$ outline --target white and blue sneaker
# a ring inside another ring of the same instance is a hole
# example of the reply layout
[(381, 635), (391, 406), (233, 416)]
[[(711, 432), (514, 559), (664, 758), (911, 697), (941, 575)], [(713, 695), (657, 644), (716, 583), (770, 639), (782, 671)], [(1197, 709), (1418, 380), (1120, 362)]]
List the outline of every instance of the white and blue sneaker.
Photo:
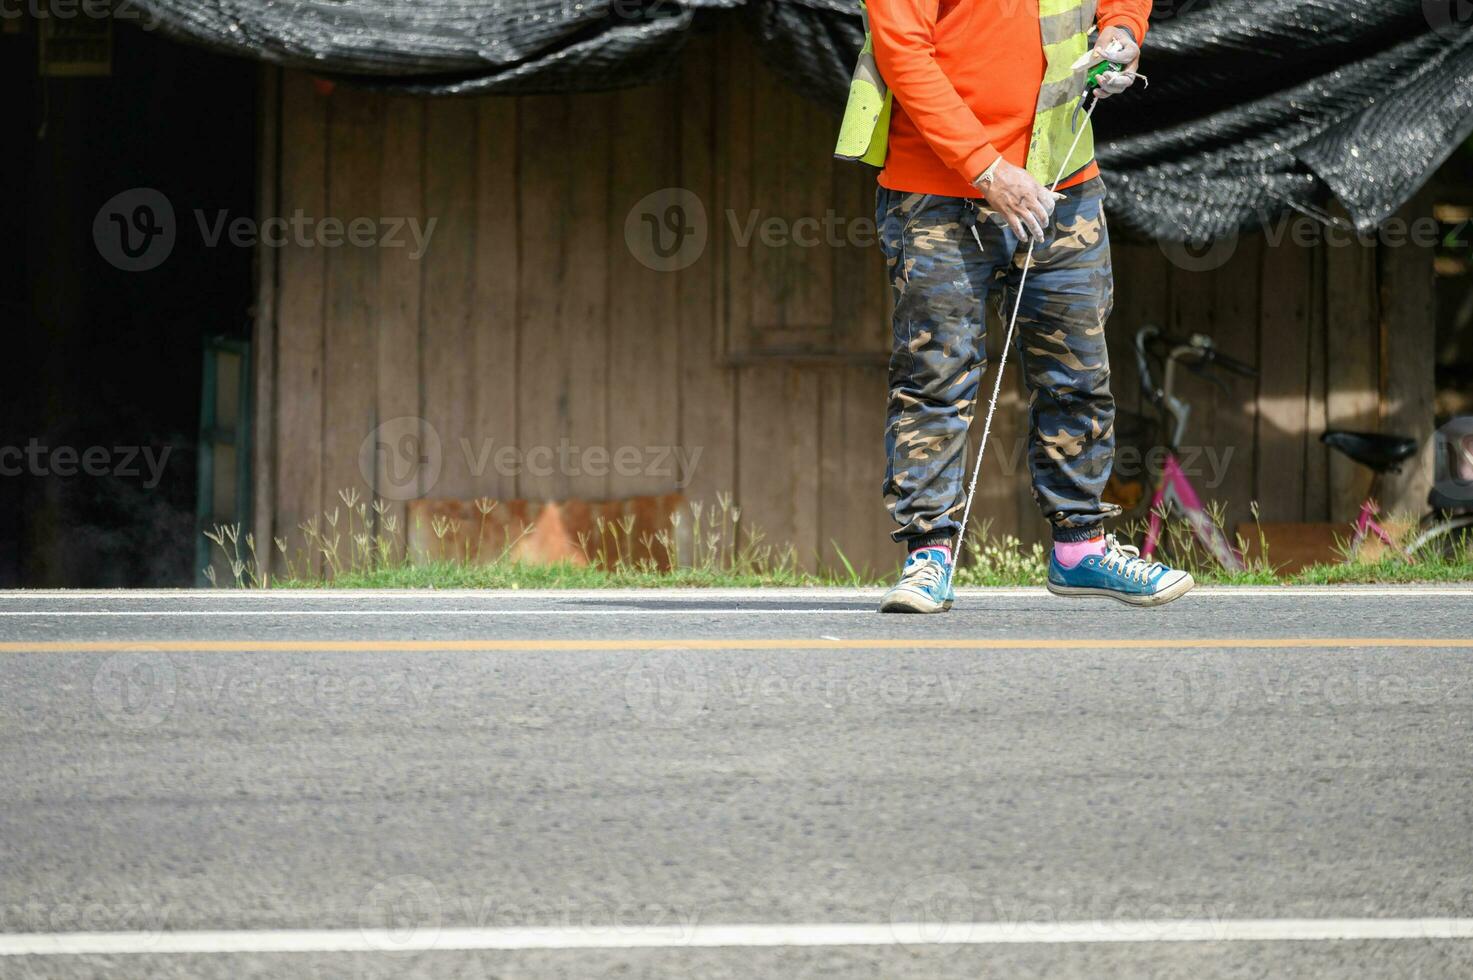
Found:
[(902, 570), (900, 581), (884, 595), (878, 610), (882, 613), (937, 613), (949, 610), (955, 598), (951, 583), (952, 568), (944, 549), (920, 548), (910, 553)]
[(1159, 606), (1177, 599), (1195, 586), (1194, 580), (1188, 573), (1170, 568), (1159, 562), (1149, 562), (1140, 558), (1138, 549), (1133, 546), (1120, 544), (1114, 535), (1106, 535), (1105, 552), (1101, 555), (1089, 555), (1072, 568), (1063, 567), (1052, 555), (1049, 564), (1047, 587), (1050, 592), (1063, 596), (1105, 596), (1136, 606)]

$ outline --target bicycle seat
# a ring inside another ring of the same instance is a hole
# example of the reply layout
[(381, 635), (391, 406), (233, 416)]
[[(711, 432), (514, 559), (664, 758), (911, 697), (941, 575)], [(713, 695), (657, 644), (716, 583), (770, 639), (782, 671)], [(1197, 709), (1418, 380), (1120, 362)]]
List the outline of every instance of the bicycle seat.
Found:
[(1473, 492), (1465, 496), (1461, 496), (1435, 486), (1428, 494), (1428, 505), (1434, 511), (1454, 513), (1460, 513), (1473, 510)]
[(1398, 471), (1402, 462), (1416, 454), (1418, 447), (1416, 439), (1400, 435), (1368, 433), (1339, 430), (1328, 430), (1322, 434), (1321, 441), (1331, 447), (1338, 450), (1355, 461), (1379, 473)]

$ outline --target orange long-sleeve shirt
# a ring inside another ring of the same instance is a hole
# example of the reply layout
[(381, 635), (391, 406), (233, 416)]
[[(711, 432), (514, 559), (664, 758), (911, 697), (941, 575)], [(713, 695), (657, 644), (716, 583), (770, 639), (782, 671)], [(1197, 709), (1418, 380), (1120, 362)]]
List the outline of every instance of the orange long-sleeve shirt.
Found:
[[(878, 178), (881, 185), (895, 190), (961, 197), (979, 197), (971, 182), (1001, 155), (1010, 163), (1024, 167), (1036, 108), (1046, 66), (1039, 24), (1038, 0), (867, 0), (874, 52), (880, 73), (894, 96), (886, 163)], [(1126, 26), (1140, 42), (1145, 36), (1152, 0), (1099, 0), (1096, 20), (1100, 27)], [(1099, 173), (1093, 162), (1060, 185), (1070, 187)]]

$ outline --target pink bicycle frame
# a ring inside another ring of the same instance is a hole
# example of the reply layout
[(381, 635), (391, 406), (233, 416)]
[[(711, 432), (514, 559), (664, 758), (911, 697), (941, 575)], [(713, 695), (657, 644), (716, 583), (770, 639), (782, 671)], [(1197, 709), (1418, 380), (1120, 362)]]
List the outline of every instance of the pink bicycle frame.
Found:
[(1242, 571), (1245, 567), (1243, 556), (1214, 522), (1173, 452), (1168, 452), (1163, 466), (1162, 475), (1152, 499), (1147, 533), (1141, 554), (1147, 561), (1151, 559), (1164, 533), (1164, 515), (1174, 507), (1182, 513), (1194, 536), (1223, 567), (1230, 571)]
[(1398, 545), (1393, 538), (1377, 519), (1379, 508), (1373, 499), (1368, 498), (1363, 503), (1355, 525), (1351, 545), (1352, 552), (1358, 551), (1363, 542), (1370, 534), (1374, 534), (1388, 547), (1407, 557), (1411, 557), (1412, 553), (1408, 549)]

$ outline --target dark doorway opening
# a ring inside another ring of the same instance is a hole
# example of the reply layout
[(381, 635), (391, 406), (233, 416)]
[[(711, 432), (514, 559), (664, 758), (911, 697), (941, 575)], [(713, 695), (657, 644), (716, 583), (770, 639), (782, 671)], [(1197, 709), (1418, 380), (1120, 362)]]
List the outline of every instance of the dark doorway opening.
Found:
[(221, 220), (254, 219), (258, 67), (174, 42), (135, 23), (112, 23), (110, 73), (100, 77), (43, 77), (42, 40), (52, 28), (31, 16), (7, 23), (0, 37), (0, 88), (9, 96), (0, 117), (0, 173), (8, 200), (0, 215), (4, 275), (0, 293), (8, 369), (0, 396), (0, 587), (101, 587), (184, 586), (194, 584), (196, 485), (204, 337), (250, 338), (253, 254), (224, 234), (210, 241)]

